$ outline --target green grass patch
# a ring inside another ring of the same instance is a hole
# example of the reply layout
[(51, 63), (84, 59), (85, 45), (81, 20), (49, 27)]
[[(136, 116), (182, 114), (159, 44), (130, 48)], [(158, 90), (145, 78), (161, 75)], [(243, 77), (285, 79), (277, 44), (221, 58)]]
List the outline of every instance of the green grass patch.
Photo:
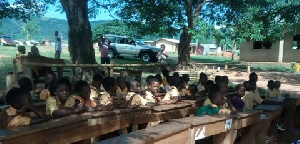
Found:
[(231, 62), (231, 58), (229, 57), (218, 56), (204, 55), (198, 55), (194, 56), (191, 56), (191, 59), (196, 62), (201, 63), (218, 63), (222, 64)]

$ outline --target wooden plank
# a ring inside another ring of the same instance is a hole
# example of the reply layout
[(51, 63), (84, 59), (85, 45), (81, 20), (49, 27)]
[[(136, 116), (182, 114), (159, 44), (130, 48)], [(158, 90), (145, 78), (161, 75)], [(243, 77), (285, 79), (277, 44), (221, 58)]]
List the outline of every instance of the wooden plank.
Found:
[(159, 112), (172, 110), (177, 109), (184, 108), (192, 105), (190, 103), (180, 102), (176, 104), (163, 105), (155, 106), (152, 107), (152, 111), (155, 112)]
[(236, 128), (236, 129), (240, 129), (248, 126), (254, 124), (258, 123), (260, 120), (260, 114), (263, 112), (259, 110), (246, 110), (248, 111), (240, 112), (239, 112), (237, 116), (238, 124)]
[(142, 130), (139, 130), (126, 135), (124, 135), (110, 139), (99, 142), (99, 144), (119, 144), (120, 142), (123, 144), (139, 144), (154, 143), (158, 144), (173, 143), (186, 143), (189, 139), (189, 135), (188, 130), (190, 126), (189, 124), (182, 124), (174, 122), (167, 122), (162, 124)]
[(283, 105), (285, 100), (285, 97), (273, 97), (263, 100), (262, 104), (273, 105)]

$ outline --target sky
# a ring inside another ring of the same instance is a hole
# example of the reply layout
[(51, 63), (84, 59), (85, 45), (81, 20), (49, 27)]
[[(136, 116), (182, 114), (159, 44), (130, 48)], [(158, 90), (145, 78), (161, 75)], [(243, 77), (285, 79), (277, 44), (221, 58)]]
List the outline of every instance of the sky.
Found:
[[(66, 19), (66, 17), (65, 13), (61, 13), (58, 11), (57, 13), (56, 10), (57, 8), (55, 6), (51, 5), (49, 5), (49, 8), (47, 12), (44, 16), (45, 17), (55, 18), (62, 19)], [(115, 19), (109, 15), (109, 13), (103, 10), (101, 10), (95, 19), (90, 19), (90, 21), (103, 20), (110, 20)], [(8, 0), (8, 2), (12, 3), (16, 0)]]

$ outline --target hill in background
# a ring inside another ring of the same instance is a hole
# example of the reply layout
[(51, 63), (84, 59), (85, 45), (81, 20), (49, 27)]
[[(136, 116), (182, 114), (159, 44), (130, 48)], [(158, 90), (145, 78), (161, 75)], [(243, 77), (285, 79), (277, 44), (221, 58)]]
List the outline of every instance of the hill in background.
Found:
[[(67, 20), (62, 19), (50, 18), (45, 17), (41, 17), (36, 19), (38, 26), (37, 28), (40, 29), (39, 33), (37, 36), (33, 36), (33, 38), (31, 38), (39, 41), (43, 39), (50, 39), (50, 40), (54, 39), (54, 31), (59, 31), (63, 40), (68, 40), (68, 27)], [(14, 38), (12, 39), (23, 39), (26, 37), (21, 33), (20, 29), (21, 29), (19, 25), (20, 25), (20, 21), (13, 19), (2, 19), (2, 26), (0, 26), (1, 32), (2, 32), (6, 35), (10, 35)], [(96, 27), (98, 25), (102, 23), (107, 22), (106, 20), (101, 20), (99, 21), (91, 21), (91, 27), (92, 29)]]

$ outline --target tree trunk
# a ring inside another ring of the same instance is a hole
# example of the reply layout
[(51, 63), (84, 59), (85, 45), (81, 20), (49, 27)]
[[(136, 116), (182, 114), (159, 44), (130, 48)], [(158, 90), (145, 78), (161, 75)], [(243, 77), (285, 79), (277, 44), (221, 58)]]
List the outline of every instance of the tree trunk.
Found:
[(233, 39), (232, 53), (232, 56), (231, 61), (234, 62), (234, 57), (236, 50), (236, 39)]
[[(68, 20), (69, 32), (68, 30), (69, 42), (69, 48), (71, 62), (74, 64), (96, 64), (95, 56), (95, 52), (93, 46), (92, 39), (92, 35), (90, 23), (88, 17), (88, 0), (60, 0), (60, 4), (61, 3), (64, 10), (66, 12), (66, 16)], [(81, 68), (77, 67), (79, 68), (72, 69), (72, 81), (75, 81), (81, 79), (85, 80), (90, 81), (96, 70), (95, 68)]]
[(187, 32), (186, 27), (184, 27), (180, 37), (180, 41), (178, 51), (178, 68), (181, 69), (187, 66), (190, 66), (190, 44), (192, 36), (192, 35)]

